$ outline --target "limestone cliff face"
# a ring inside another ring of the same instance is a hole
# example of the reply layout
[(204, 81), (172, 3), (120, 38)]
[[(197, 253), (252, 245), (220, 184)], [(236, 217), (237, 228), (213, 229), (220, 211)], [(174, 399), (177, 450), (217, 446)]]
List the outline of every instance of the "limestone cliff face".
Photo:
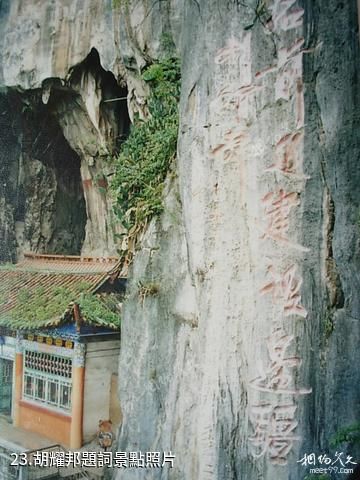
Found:
[[(12, 223), (11, 234), (2, 234), (6, 238), (10, 235), (13, 248), (7, 247), (8, 253), (1, 256), (5, 259), (15, 258), (27, 249), (59, 253), (78, 253), (100, 255), (117, 254), (114, 234), (121, 230), (114, 222), (111, 205), (106, 192), (111, 169), (108, 165), (107, 158), (121, 142), (128, 129), (129, 121), (126, 104), (127, 89), (121, 81), (118, 42), (119, 18), (110, 1), (100, 3), (95, 1), (59, 2), (29, 1), (1, 2), (1, 41), (0, 83), (8, 89), (3, 94), (5, 103), (11, 103), (10, 94), (17, 98), (19, 108), (15, 116), (20, 124), (18, 132), (13, 134), (18, 138), (10, 148), (16, 143), (19, 151), (13, 160), (7, 160), (13, 170), (19, 170), (19, 157), (28, 156), (30, 162), (34, 159), (43, 165), (49, 156), (49, 151), (36, 152), (21, 140), (26, 128), (38, 142), (47, 136), (57, 139), (58, 147), (54, 160), (54, 168), (48, 167), (49, 174), (56, 178), (56, 164), (68, 184), (75, 184), (68, 203), (64, 206), (64, 199), (57, 193), (58, 187), (54, 186), (53, 194), (47, 191), (45, 184), (51, 188), (51, 181), (47, 178), (42, 187), (45, 196), (50, 194), (49, 220), (38, 208), (40, 202), (34, 196), (32, 191), (24, 190), (26, 206), (24, 222), (29, 224), (29, 228), (19, 235), (15, 235), (14, 200), (3, 199)], [(77, 218), (67, 223), (65, 231), (78, 237), (70, 246), (68, 240), (61, 241), (58, 230), (53, 224), (59, 221), (51, 210), (56, 210), (60, 217), (65, 217), (69, 204)], [(47, 118), (37, 132), (33, 117), (40, 113)], [(47, 231), (40, 245), (37, 240), (40, 221)], [(53, 132), (48, 132), (49, 122), (55, 124), (61, 139)], [(38, 177), (36, 172), (28, 178), (30, 183), (36, 182)], [(21, 181), (14, 179), (17, 192), (23, 187)], [(105, 102), (114, 98), (122, 98), (123, 101)], [(79, 207), (78, 196), (87, 209)], [(7, 132), (3, 132), (5, 145)]]
[[(125, 414), (118, 447), (128, 450), (172, 450), (177, 456), (173, 471), (121, 471), (116, 478), (219, 479), (303, 479), (310, 471), (298, 462), (307, 452), (335, 454), (328, 441), (342, 426), (353, 424), (359, 416), (359, 371), (352, 366), (359, 361), (359, 305), (358, 301), (359, 231), (359, 142), (357, 138), (359, 89), (359, 43), (355, 2), (321, 2), (269, 1), (258, 16), (249, 2), (184, 1), (178, 46), (182, 59), (182, 93), (178, 159), (180, 203), (176, 203), (176, 191), (167, 198), (167, 213), (148, 233), (144, 246), (135, 260), (122, 332), (120, 400)], [(158, 282), (161, 290), (156, 297), (139, 298), (138, 280)]]
[[(357, 164), (360, 150), (359, 130), (359, 43), (356, 1), (269, 0), (255, 9), (255, 2), (228, 0), (138, 1), (113, 10), (109, 2), (70, 2), (2, 2), (1, 29), (11, 34), (2, 35), (2, 83), (10, 88), (3, 101), (9, 101), (9, 92), (20, 97), (18, 118), (22, 118), (23, 89), (38, 97), (27, 100), (29, 105), (43, 105), (80, 166), (77, 171), (81, 179), (66, 191), (69, 199), (82, 193), (86, 212), (72, 244), (88, 252), (112, 252), (116, 246), (109, 228), (111, 216), (108, 196), (92, 185), (109, 174), (106, 158), (127, 126), (125, 109), (104, 100), (127, 95), (130, 119), (135, 111), (145, 116), (146, 90), (137, 73), (150, 60), (161, 54), (161, 35), (171, 35), (182, 60), (182, 91), (176, 176), (167, 182), (165, 214), (150, 225), (130, 272), (128, 296), (122, 326), (119, 394), (124, 420), (119, 432), (118, 451), (173, 451), (176, 456), (173, 469), (131, 469), (114, 472), (116, 479), (257, 480), (302, 480), (310, 471), (298, 462), (306, 453), (335, 455), (328, 442), (336, 431), (359, 420), (360, 403), (359, 344), (359, 239), (360, 169)], [(56, 153), (52, 164), (46, 155), (40, 158), (23, 146), (23, 126), (13, 121), (6, 137), (11, 154), (7, 172), (17, 199), (23, 182), (19, 173), (24, 150), (30, 159), (27, 163), (38, 183), (25, 196), (24, 218), (46, 238), (57, 215), (40, 215), (43, 203), (39, 196), (46, 178), (48, 202), (57, 208), (64, 203), (56, 202), (62, 157)], [(1, 244), (10, 257), (16, 246), (16, 202), (7, 190), (1, 194)], [(156, 284), (158, 292), (146, 295), (140, 285)], [(360, 453), (350, 446), (346, 452), (355, 457)], [(39, 237), (38, 231), (26, 239), (35, 242)], [(65, 221), (63, 231), (71, 231)]]
[(1, 114), (0, 147), (0, 201), (2, 205), (0, 216), (0, 260), (15, 261), (25, 251), (51, 252), (77, 254), (83, 245), (86, 214), (80, 175), (80, 160), (66, 142), (59, 125), (37, 98), (37, 94), (9, 91), (0, 95)]
[(118, 61), (120, 52), (117, 47), (119, 26), (117, 11), (112, 9), (111, 0), (100, 3), (93, 0), (88, 0), (45, 2), (41, 0), (34, 0), (17, 1), (3, 0), (1, 4), (1, 24), (2, 24), (0, 77), (3, 84), (10, 87), (20, 87), (26, 89), (40, 88), (47, 78), (66, 78), (70, 68), (82, 62), (93, 47), (99, 52), (104, 68), (111, 71), (117, 76), (121, 65)]

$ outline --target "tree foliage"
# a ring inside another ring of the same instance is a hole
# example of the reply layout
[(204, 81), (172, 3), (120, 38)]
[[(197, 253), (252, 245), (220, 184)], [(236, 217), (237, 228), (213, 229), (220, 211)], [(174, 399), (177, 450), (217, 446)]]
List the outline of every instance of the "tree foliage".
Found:
[(334, 436), (331, 440), (330, 445), (333, 447), (337, 447), (344, 443), (349, 443), (353, 445), (356, 444), (360, 444), (360, 423), (356, 423), (340, 429)]

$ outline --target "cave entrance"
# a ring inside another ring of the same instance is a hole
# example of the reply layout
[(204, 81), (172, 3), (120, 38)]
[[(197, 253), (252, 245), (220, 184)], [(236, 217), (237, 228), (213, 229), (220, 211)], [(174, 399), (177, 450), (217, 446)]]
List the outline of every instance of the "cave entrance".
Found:
[(50, 110), (37, 96), (35, 91), (28, 110), (23, 113), (23, 138), (22, 142), (23, 152), (24, 193), (25, 205), (18, 205), (16, 221), (25, 221), (24, 232), (24, 245), (32, 252), (74, 255), (80, 254), (85, 235), (86, 215), (86, 209), (80, 171), (81, 162), (78, 154), (72, 149), (64, 135), (60, 125)]
[(117, 255), (118, 249), (117, 240), (122, 228), (114, 217), (113, 207), (109, 190), (109, 180), (113, 174), (114, 166), (113, 160), (120, 150), (122, 142), (128, 137), (130, 122), (127, 104), (127, 98), (128, 92), (126, 84), (119, 84), (112, 72), (106, 70), (102, 67), (98, 52), (93, 48), (87, 57), (80, 63), (70, 70), (68, 80), (64, 85), (53, 83), (48, 101), (49, 107), (57, 119), (70, 146), (79, 155), (81, 162), (81, 174), (86, 206), (87, 218), (84, 241), (82, 251), (83, 255), (110, 256)]
[(21, 258), (25, 251), (76, 255), (80, 253), (85, 236), (86, 210), (80, 172), (80, 158), (67, 142), (56, 119), (41, 101), (41, 91), (32, 91), (21, 93), (9, 90), (1, 95), (0, 101), (2, 109), (1, 124), (0, 174), (1, 180), (0, 198), (5, 214), (0, 227), (0, 252), (0, 261), (15, 261)]
[(71, 70), (66, 81), (55, 78), (49, 78), (43, 82), (42, 88), (20, 92), (12, 88), (0, 94), (0, 106), (2, 111), (0, 139), (4, 148), (0, 149), (0, 205), (3, 211), (0, 224), (0, 261), (17, 261), (26, 252), (72, 255), (117, 255), (116, 235), (118, 227), (113, 217), (112, 206), (108, 193), (108, 178), (113, 174), (111, 160), (119, 151), (129, 132), (130, 122), (127, 105), (127, 86), (118, 82), (112, 72), (102, 69), (98, 52), (93, 48), (88, 56)]

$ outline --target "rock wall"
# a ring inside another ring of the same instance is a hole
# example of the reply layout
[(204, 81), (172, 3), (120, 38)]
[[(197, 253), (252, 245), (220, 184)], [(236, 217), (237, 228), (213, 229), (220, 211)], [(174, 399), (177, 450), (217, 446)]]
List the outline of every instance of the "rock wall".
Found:
[[(37, 91), (81, 166), (79, 170), (86, 208), (86, 224), (82, 228), (82, 251), (107, 254), (116, 250), (105, 180), (112, 173), (106, 159), (116, 146), (116, 137), (126, 132), (127, 122), (125, 109), (103, 101), (127, 94), (130, 119), (137, 112), (144, 117), (146, 92), (138, 73), (148, 61), (161, 55), (164, 33), (173, 39), (182, 61), (182, 89), (177, 163), (167, 185), (164, 215), (150, 224), (131, 271), (123, 321), (119, 374), (119, 396), (124, 417), (116, 449), (126, 451), (172, 451), (176, 456), (173, 469), (127, 469), (113, 472), (117, 479), (256, 480), (303, 480), (310, 471), (298, 461), (307, 453), (335, 455), (329, 440), (339, 428), (358, 422), (360, 393), (359, 362), (359, 169), (356, 162), (359, 156), (359, 43), (356, 1), (269, 0), (261, 3), (232, 0), (184, 0), (123, 2), (121, 7), (113, 9), (110, 1), (36, 2), (14, 0), (1, 2), (1, 82), (12, 90)], [(12, 259), (17, 237), (12, 218), (14, 208), (3, 192), (0, 241)], [(9, 142), (17, 173), (22, 130), (16, 127)], [(54, 199), (55, 180), (52, 170), (46, 183), (54, 186), (47, 193)], [(354, 457), (360, 453), (346, 444), (343, 450)], [(34, 158), (33, 167), (39, 183), (41, 168)], [(40, 210), (41, 202), (34, 193), (31, 197)], [(37, 229), (29, 241), (40, 238)]]
[(118, 76), (121, 63), (117, 61), (119, 57), (118, 43), (119, 31), (117, 10), (113, 10), (111, 0), (106, 0), (102, 3), (92, 0), (65, 0), (53, 2), (46, 2), (42, 0), (2, 0), (1, 5), (1, 25), (2, 29), (1, 44), (1, 56), (0, 77), (1, 83), (9, 87), (20, 87), (24, 89), (32, 89), (41, 87), (45, 79), (53, 78), (66, 79), (70, 68), (82, 62), (94, 47), (99, 52), (103, 67)]
[[(18, 130), (7, 148), (20, 150), (15, 154), (15, 165), (22, 154), (25, 169), (28, 163), (27, 157), (35, 156), (33, 151), (26, 155), (22, 153), (25, 148), (19, 139), (32, 127), (25, 110), (46, 116), (48, 121), (58, 125), (62, 138), (62, 152), (58, 156), (64, 171), (65, 183), (73, 184), (77, 176), (76, 195), (68, 202), (53, 192), (54, 200), (43, 198), (44, 202), (58, 205), (50, 208), (45, 212), (35, 206), (41, 202), (34, 192), (29, 193), (27, 211), (34, 209), (34, 214), (28, 220), (27, 234), (16, 236), (14, 222), (11, 218), (11, 208), (5, 198), (1, 197), (4, 206), (4, 226), (0, 225), (0, 238), (6, 239), (8, 253), (2, 255), (3, 260), (13, 260), (27, 250), (90, 255), (113, 255), (117, 253), (115, 234), (122, 230), (113, 218), (111, 203), (107, 193), (108, 179), (112, 172), (108, 159), (116, 151), (128, 132), (129, 120), (126, 98), (128, 93), (120, 73), (125, 69), (118, 59), (119, 15), (110, 0), (101, 3), (94, 1), (65, 2), (23, 1), (10, 2), (6, 0), (0, 3), (0, 27), (2, 33), (0, 43), (0, 84), (6, 88), (4, 102), (11, 102), (11, 95), (18, 97), (20, 108), (17, 114)], [(79, 216), (85, 215), (86, 224), (77, 218), (66, 226), (67, 232), (73, 232), (77, 239), (73, 246), (60, 240), (61, 235), (51, 223), (62, 222), (61, 207), (78, 209), (76, 199), (80, 195), (79, 203), (85, 203), (86, 212), (80, 207)], [(29, 184), (36, 183), (40, 174), (39, 170), (30, 168)], [(51, 167), (48, 175), (55, 177), (56, 173)], [(45, 150), (43, 157), (48, 159), (50, 153)], [(44, 181), (50, 186), (53, 182), (48, 178)], [(44, 238), (39, 244), (39, 234)], [(39, 228), (48, 232), (39, 232)]]
[(1, 123), (0, 138), (1, 142), (0, 157), (0, 201), (2, 205), (0, 216), (0, 260), (5, 261), (14, 261), (22, 255), (24, 251), (35, 251), (45, 253), (62, 253), (75, 254), (80, 252), (84, 239), (84, 232), (86, 220), (86, 213), (80, 174), (80, 159), (67, 143), (57, 121), (49, 114), (36, 93), (28, 94), (20, 94), (14, 91), (0, 94)]
[[(299, 462), (308, 453), (335, 455), (329, 439), (342, 427), (357, 422), (359, 411), (359, 372), (351, 366), (359, 361), (359, 308), (358, 303), (359, 213), (359, 142), (354, 131), (358, 130), (359, 74), (359, 45), (356, 2), (320, 2), (270, 1), (257, 13), (250, 2), (213, 1), (185, 2), (178, 46), (182, 57), (182, 93), (178, 161), (180, 204), (175, 203), (176, 190), (168, 197), (165, 217), (149, 230), (144, 245), (135, 260), (123, 324), (120, 364), (120, 398), (124, 416), (119, 442), (119, 450), (164, 451), (171, 449), (177, 456), (173, 470), (119, 470), (116, 479), (129, 479), (304, 479), (310, 469)], [(142, 297), (138, 281), (158, 283), (159, 294)], [(357, 451), (343, 445), (344, 450), (356, 458)]]

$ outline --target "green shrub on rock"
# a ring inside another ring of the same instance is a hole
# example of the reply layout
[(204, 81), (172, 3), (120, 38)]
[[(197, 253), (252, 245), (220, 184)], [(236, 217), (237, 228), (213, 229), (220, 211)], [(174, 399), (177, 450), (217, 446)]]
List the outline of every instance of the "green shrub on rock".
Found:
[(147, 67), (142, 75), (143, 80), (149, 84), (151, 93), (148, 102), (149, 119), (145, 121), (138, 118), (134, 121), (128, 138), (122, 145), (121, 152), (115, 160), (115, 173), (111, 185), (115, 198), (115, 212), (130, 237), (136, 235), (148, 222), (154, 216), (160, 214), (163, 210), (163, 188), (165, 179), (171, 164), (176, 155), (179, 117), (178, 112), (178, 105), (180, 93), (180, 69), (179, 60), (173, 57), (169, 57)]

